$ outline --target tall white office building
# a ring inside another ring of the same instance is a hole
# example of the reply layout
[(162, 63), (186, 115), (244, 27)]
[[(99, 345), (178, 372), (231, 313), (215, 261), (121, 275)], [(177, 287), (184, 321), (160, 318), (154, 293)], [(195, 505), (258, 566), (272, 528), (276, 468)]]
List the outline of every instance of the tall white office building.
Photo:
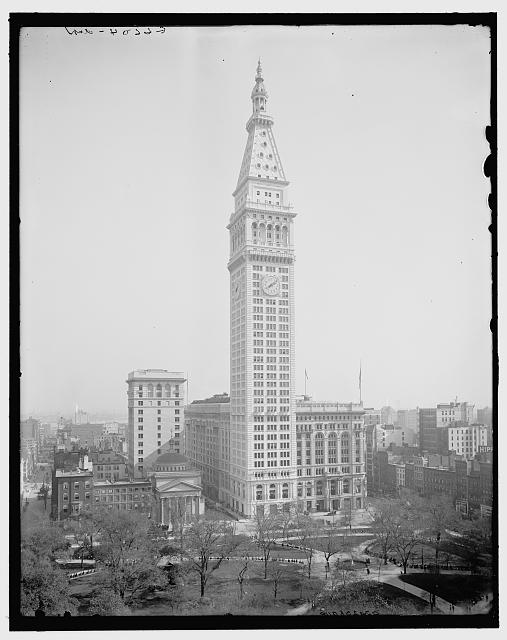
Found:
[(230, 233), (230, 359), (230, 473), (228, 486), (229, 504), (237, 511), (247, 516), (277, 511), (296, 499), (295, 355), (294, 316), (294, 219), (296, 215), (288, 203), (288, 185), (273, 133), (273, 118), (267, 114), (267, 95), (259, 61), (252, 95), (252, 113), (246, 125), (248, 136), (237, 185), (234, 194), (235, 208), (227, 228)]
[(145, 463), (147, 458), (153, 454), (162, 453), (162, 448), (178, 453), (182, 453), (182, 434), (184, 422), (185, 388), (185, 378), (182, 372), (171, 372), (161, 369), (138, 369), (129, 373), (127, 381), (128, 387), (128, 452), (129, 470), (134, 478), (144, 477), (147, 471)]

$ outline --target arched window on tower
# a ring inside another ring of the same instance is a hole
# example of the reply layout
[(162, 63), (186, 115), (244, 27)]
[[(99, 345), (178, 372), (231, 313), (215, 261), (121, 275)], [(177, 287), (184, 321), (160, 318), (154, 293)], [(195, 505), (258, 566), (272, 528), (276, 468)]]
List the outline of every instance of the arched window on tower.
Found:
[(272, 225), (270, 224), (268, 224), (266, 228), (267, 236), (267, 242), (270, 243), (271, 243), (273, 239), (272, 236)]
[(166, 384), (165, 387), (165, 396), (169, 398), (171, 393), (170, 384)]
[(287, 226), (284, 225), (282, 228), (282, 244), (285, 246), (289, 245), (288, 244), (289, 237), (288, 233), (288, 229)]
[(157, 384), (156, 389), (156, 396), (157, 398), (161, 398), (162, 396), (162, 386), (161, 384)]
[(148, 397), (153, 397), (153, 386), (154, 385), (150, 384), (148, 386)]
[(265, 243), (266, 239), (266, 231), (264, 223), (261, 223), (259, 226), (259, 239), (260, 243)]
[(254, 243), (257, 243), (258, 236), (257, 238), (258, 231), (258, 227), (256, 222), (253, 222), (252, 225), (252, 239)]
[(280, 243), (281, 236), (280, 235), (280, 227), (281, 226), (277, 225), (275, 227), (275, 241), (276, 243)]

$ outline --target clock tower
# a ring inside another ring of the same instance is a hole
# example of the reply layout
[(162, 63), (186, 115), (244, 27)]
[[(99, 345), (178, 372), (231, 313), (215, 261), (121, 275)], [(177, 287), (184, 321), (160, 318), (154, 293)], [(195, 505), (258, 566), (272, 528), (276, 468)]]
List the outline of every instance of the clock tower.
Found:
[(273, 514), (288, 508), (296, 499), (295, 363), (294, 308), (294, 246), (293, 223), (296, 215), (288, 203), (288, 185), (273, 134), (273, 119), (267, 113), (267, 94), (259, 61), (252, 95), (252, 113), (246, 125), (248, 137), (236, 189), (233, 194), (235, 206), (227, 227), (230, 233), (230, 258), (228, 264), (230, 279), (230, 472), (227, 491), (229, 507), (250, 518), (258, 513)]

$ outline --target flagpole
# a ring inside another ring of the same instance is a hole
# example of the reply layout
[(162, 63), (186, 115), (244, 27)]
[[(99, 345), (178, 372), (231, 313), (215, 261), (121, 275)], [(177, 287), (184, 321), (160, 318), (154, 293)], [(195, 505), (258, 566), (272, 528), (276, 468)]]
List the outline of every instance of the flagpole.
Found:
[(360, 400), (360, 404), (362, 404), (362, 370), (361, 361), (360, 359), (360, 363), (359, 382), (359, 386)]

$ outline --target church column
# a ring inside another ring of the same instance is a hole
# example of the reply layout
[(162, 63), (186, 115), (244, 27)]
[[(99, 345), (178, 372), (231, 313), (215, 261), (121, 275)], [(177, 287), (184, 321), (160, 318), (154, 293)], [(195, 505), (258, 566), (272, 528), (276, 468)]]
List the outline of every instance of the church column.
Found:
[(160, 498), (160, 521), (163, 526), (165, 523), (164, 508), (165, 498)]

